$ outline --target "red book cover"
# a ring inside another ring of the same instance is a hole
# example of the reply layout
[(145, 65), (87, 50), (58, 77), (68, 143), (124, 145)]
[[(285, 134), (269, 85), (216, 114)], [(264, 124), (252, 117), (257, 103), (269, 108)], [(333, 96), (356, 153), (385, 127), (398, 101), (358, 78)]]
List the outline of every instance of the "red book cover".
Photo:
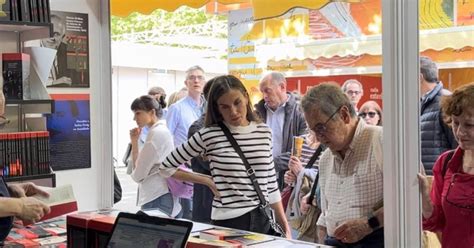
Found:
[(207, 240), (194, 237), (189, 237), (189, 238), (186, 244), (186, 248), (242, 248), (243, 246), (239, 244), (236, 244), (229, 242), (221, 240)]
[(105, 217), (104, 215), (96, 213), (97, 212), (88, 212), (84, 213), (79, 213), (71, 214), (67, 215), (67, 227), (78, 227), (82, 228), (87, 229), (89, 225), (89, 222), (95, 218), (101, 217)]
[(93, 229), (94, 230), (103, 232), (107, 233), (111, 233), (113, 226), (115, 222), (116, 217), (114, 216), (103, 216), (105, 217), (100, 217), (92, 219), (89, 223), (89, 229)]
[(27, 239), (19, 239), (21, 240), (16, 240), (12, 242), (9, 242), (5, 243), (5, 246), (9, 247), (10, 246), (14, 247), (14, 245), (22, 245), (22, 247), (29, 248), (35, 248), (39, 247), (40, 244), (34, 241), (35, 240)]

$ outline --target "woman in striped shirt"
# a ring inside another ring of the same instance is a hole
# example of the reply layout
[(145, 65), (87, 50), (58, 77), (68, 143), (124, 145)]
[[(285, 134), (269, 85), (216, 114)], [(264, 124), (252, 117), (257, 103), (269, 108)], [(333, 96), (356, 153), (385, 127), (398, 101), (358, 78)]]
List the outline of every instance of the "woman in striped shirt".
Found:
[[(160, 168), (162, 176), (172, 176), (180, 180), (203, 184), (208, 186), (215, 194), (212, 206), (211, 218), (213, 224), (217, 225), (263, 233), (267, 233), (270, 228), (268, 219), (262, 215), (258, 208), (260, 201), (240, 157), (227, 139), (222, 130), (217, 124), (222, 121), (230, 130), (253, 169), (263, 194), (275, 213), (276, 221), (285, 229), (287, 237), (291, 237), (290, 231), (281, 202), (281, 197), (278, 189), (272, 154), (271, 130), (264, 124), (259, 122), (252, 110), (248, 93), (240, 80), (233, 76), (229, 75), (211, 79), (212, 86), (209, 95), (205, 123), (205, 127), (196, 133), (184, 144), (176, 148), (171, 154), (167, 156)], [(207, 157), (210, 162), (211, 176), (179, 170), (177, 166), (199, 155)]]

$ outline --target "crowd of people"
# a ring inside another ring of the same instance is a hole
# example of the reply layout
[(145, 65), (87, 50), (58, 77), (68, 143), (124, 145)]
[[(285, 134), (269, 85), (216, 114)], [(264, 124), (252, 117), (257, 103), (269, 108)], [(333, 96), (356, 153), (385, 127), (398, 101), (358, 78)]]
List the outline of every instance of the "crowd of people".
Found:
[[(325, 82), (310, 88), (303, 96), (288, 92), (286, 79), (282, 73), (271, 72), (263, 76), (258, 87), (264, 98), (253, 106), (247, 90), (239, 79), (231, 75), (216, 76), (206, 82), (204, 69), (195, 65), (186, 72), (185, 89), (172, 94), (167, 104), (165, 91), (159, 87), (152, 87), (147, 94), (134, 99), (131, 107), (137, 127), (130, 129), (131, 157), (129, 163), (130, 175), (138, 184), (138, 205), (143, 209), (159, 209), (170, 216), (239, 229), (269, 234), (276, 234), (273, 223), (279, 224), (283, 231), (282, 236), (331, 245), (337, 247), (384, 247), (383, 167), (382, 140), (382, 107), (375, 101), (360, 102), (364, 92), (362, 83), (354, 79), (347, 80), (341, 86), (334, 82)], [(445, 89), (439, 79), (437, 65), (427, 57), (420, 57), (421, 152), (423, 173), (418, 175), (421, 188), (423, 224), (425, 230), (440, 233), (442, 247), (474, 247), (474, 235), (472, 231), (474, 202), (474, 82), (459, 88), (452, 93)], [(50, 210), (30, 197), (22, 198), (24, 202), (13, 201), (8, 196), (26, 196), (43, 193), (32, 184), (7, 187), (2, 181), (0, 187), (0, 205), (35, 206), (29, 210), (24, 209), (15, 213), (2, 210), (0, 214), (2, 225), (9, 225), (8, 215), (35, 221)], [(304, 140), (301, 152), (295, 152), (295, 136)], [(273, 216), (264, 214), (265, 209), (271, 209)], [(289, 192), (287, 199), (282, 192)]]

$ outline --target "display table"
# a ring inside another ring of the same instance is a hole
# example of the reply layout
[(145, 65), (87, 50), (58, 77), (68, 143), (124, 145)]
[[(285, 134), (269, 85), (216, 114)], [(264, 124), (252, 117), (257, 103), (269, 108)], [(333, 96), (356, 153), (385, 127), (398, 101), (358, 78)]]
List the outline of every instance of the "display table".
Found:
[[(10, 233), (5, 242), (4, 247), (70, 247), (74, 248), (79, 247), (104, 247), (110, 235), (116, 217), (120, 211), (116, 210), (101, 210), (75, 213), (41, 222), (28, 227), (15, 226)], [(327, 246), (295, 240), (290, 240), (283, 238), (260, 234), (254, 234), (261, 237), (265, 237), (265, 241), (260, 242), (253, 244), (243, 246), (245, 247), (268, 248), (299, 248), (322, 247), (331, 247)], [(190, 237), (199, 237), (202, 231), (214, 229), (222, 229), (222, 227), (197, 222), (193, 222), (193, 226)], [(156, 210), (145, 212), (149, 215), (161, 217), (166, 217), (166, 214)]]

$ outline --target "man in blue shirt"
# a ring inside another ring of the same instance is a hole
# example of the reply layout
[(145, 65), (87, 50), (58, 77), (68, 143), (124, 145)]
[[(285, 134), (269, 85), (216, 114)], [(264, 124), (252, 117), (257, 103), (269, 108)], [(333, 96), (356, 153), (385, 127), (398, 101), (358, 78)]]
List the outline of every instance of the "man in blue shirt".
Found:
[[(186, 71), (186, 76), (185, 85), (188, 90), (188, 95), (169, 107), (166, 118), (167, 126), (174, 138), (174, 144), (176, 148), (188, 140), (188, 131), (193, 122), (197, 120), (202, 115), (203, 111), (204, 97), (203, 99), (202, 92), (205, 81), (204, 70), (198, 66), (193, 66)], [(183, 211), (183, 218), (188, 219), (192, 218), (192, 203), (191, 199), (187, 199), (181, 198), (181, 203)]]

